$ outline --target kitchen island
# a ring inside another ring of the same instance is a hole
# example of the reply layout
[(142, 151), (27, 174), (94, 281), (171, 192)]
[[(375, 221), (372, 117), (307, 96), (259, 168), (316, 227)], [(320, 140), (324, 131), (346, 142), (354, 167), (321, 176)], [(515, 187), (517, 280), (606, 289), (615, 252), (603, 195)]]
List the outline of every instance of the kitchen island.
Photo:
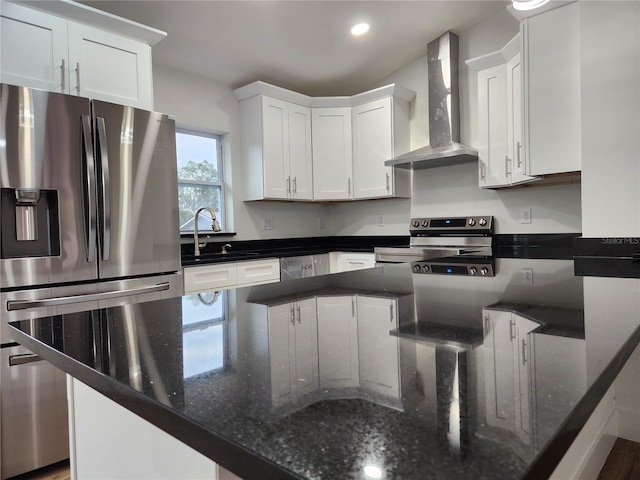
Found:
[[(494, 278), (415, 274), (407, 263), (366, 270), (137, 304), (13, 323), (15, 339), (71, 376), (75, 387), (97, 396), (142, 418), (197, 454), (245, 479), (283, 478), (492, 479), (549, 478), (640, 342), (640, 281), (633, 279), (574, 277), (572, 260), (496, 259)], [(129, 428), (94, 431), (106, 420), (85, 415), (81, 428), (113, 446), (136, 434), (133, 421)], [(77, 474), (106, 451), (79, 436), (76, 441)], [(97, 406), (86, 403), (71, 406), (101, 416)], [(155, 455), (141, 444), (139, 456)], [(185, 470), (193, 458), (184, 455)]]

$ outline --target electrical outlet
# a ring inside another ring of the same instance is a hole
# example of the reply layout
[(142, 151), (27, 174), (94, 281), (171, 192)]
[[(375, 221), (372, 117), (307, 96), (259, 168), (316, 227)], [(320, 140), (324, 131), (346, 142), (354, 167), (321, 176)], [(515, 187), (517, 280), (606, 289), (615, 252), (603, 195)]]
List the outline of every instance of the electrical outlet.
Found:
[(523, 208), (521, 209), (520, 218), (521, 224), (531, 224), (532, 222), (532, 208), (528, 207), (527, 208)]
[(263, 221), (263, 230), (272, 230), (273, 228), (272, 218), (264, 218)]
[(325, 229), (325, 217), (320, 216), (319, 218), (318, 216), (318, 228), (321, 229)]
[(533, 285), (534, 281), (533, 273), (533, 269), (531, 268), (523, 268), (522, 271), (522, 278), (524, 283), (529, 285)]
[(378, 214), (377, 217), (377, 222), (378, 226), (384, 226), (384, 216), (380, 214)]

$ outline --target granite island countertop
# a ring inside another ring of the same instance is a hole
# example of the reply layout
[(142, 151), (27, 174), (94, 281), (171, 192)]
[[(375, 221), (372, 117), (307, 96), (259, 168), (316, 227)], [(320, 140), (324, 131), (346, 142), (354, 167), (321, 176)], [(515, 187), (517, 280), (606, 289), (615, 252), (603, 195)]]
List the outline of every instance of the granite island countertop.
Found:
[[(409, 264), (389, 265), (373, 269), (155, 301), (14, 323), (16, 340), (55, 365), (243, 478), (377, 478), (396, 479), (443, 478), (496, 479), (547, 478), (640, 340), (640, 280), (574, 277), (572, 260), (496, 259), (496, 277), (488, 278), (412, 274)], [(139, 375), (134, 379), (128, 366), (134, 351), (138, 351)], [(526, 389), (516, 394), (514, 384), (527, 375)], [(525, 350), (509, 347), (512, 340), (525, 340)], [(523, 275), (522, 268), (533, 269), (533, 282)], [(518, 352), (527, 350), (524, 370)]]

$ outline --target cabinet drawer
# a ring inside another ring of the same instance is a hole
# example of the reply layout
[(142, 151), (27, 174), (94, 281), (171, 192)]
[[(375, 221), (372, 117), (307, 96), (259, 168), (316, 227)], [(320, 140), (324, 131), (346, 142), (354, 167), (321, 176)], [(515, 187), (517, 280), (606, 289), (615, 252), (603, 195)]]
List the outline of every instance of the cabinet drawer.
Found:
[(278, 259), (266, 259), (264, 260), (260, 260), (241, 262), (237, 264), (237, 283), (240, 285), (254, 285), (264, 283), (276, 282), (280, 281), (280, 264)]
[(185, 294), (191, 293), (195, 293), (208, 290), (221, 288), (232, 287), (237, 284), (237, 268), (235, 263), (229, 263), (229, 264), (184, 268), (184, 286)]

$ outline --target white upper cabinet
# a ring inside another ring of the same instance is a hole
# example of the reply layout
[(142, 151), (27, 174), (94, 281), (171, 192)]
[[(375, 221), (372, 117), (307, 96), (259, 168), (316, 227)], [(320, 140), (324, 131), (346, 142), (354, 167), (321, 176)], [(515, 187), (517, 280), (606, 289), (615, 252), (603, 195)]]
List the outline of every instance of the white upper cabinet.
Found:
[(312, 117), (313, 173), (314, 195), (315, 200), (345, 200), (353, 198), (352, 128), (351, 107), (338, 107), (336, 108), (312, 108)]
[(397, 169), (395, 178), (393, 167), (385, 166), (385, 162), (398, 154), (405, 153), (409, 148), (409, 142), (408, 135), (398, 135), (409, 131), (408, 105), (391, 97), (387, 97), (360, 105), (354, 106), (352, 111), (354, 192), (353, 197), (357, 199), (399, 196), (409, 196), (410, 171), (405, 169)]
[[(39, 4), (38, 8), (49, 9), (54, 13), (34, 9), (2, 1), (0, 13), (0, 80), (5, 83), (82, 96), (147, 109), (153, 109), (151, 50), (150, 45), (165, 37), (165, 33), (79, 5), (65, 5), (64, 17), (55, 10), (62, 5), (59, 1)], [(119, 30), (126, 31), (127, 35), (121, 34)], [(74, 21), (75, 17), (83, 20)]]
[(120, 104), (149, 109), (153, 107), (151, 47), (147, 44), (74, 22), (68, 22), (70, 79), (69, 77), (70, 93)]
[(246, 173), (249, 182), (246, 200), (271, 199), (311, 200), (313, 186), (311, 150), (311, 114), (309, 108), (271, 97), (261, 95), (252, 97), (241, 103), (241, 115), (243, 130), (242, 139), (247, 169)]
[(580, 64), (581, 58), (580, 41), (580, 3), (576, 2), (525, 19), (522, 24), (524, 49), (525, 121), (525, 127), (527, 158), (527, 174), (532, 175), (542, 175), (566, 172), (581, 171), (581, 97)]
[(0, 78), (3, 83), (32, 87), (54, 92), (68, 93), (68, 61), (66, 20), (35, 10), (14, 4), (4, 2), (0, 4)]
[(245, 200), (273, 199), (278, 200), (333, 201), (391, 197), (410, 197), (411, 175), (410, 170), (387, 168), (383, 162), (407, 151), (409, 147), (409, 103), (415, 97), (415, 93), (393, 84), (350, 97), (311, 97), (261, 82), (255, 82), (233, 91), (240, 104), (242, 132), (243, 158), (246, 170), (247, 194)]
[(466, 62), (473, 70), (477, 69), (478, 89), (478, 138), (479, 160), (479, 185), (484, 188), (495, 188), (530, 182), (538, 179), (526, 174), (526, 168), (523, 127), (522, 70), (520, 50), (520, 36), (518, 35), (501, 50)]

